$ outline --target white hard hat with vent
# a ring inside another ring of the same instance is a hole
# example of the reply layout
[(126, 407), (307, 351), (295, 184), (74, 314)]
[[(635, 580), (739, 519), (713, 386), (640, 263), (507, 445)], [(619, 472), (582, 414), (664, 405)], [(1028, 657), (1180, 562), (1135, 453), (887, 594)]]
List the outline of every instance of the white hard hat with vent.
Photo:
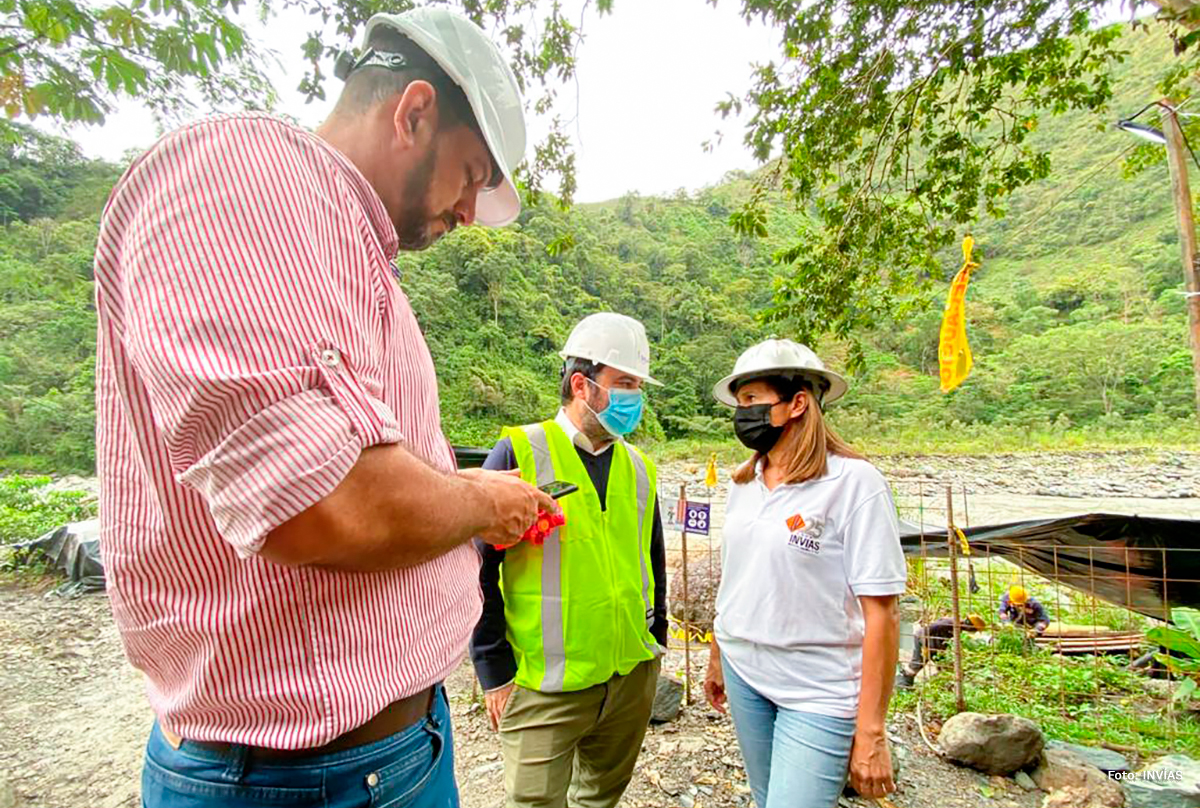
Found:
[(420, 7), (401, 14), (379, 13), (367, 21), (363, 42), (365, 47), (376, 27), (387, 26), (406, 36), (431, 57), (464, 92), (492, 157), (504, 176), (497, 188), (480, 190), (476, 203), (476, 219), (481, 225), (502, 226), (515, 220), (522, 206), (513, 181), (513, 173), (523, 159), (526, 145), (526, 130), (523, 106), (516, 78), (504, 55), (477, 24), (460, 15), (438, 7)]
[(811, 349), (804, 345), (785, 339), (770, 339), (751, 347), (742, 353), (735, 364), (734, 372), (717, 383), (713, 390), (714, 397), (722, 403), (735, 408), (738, 404), (735, 391), (738, 384), (747, 380), (769, 376), (797, 376), (807, 378), (814, 384), (818, 398), (823, 406), (841, 397), (849, 387), (843, 376), (826, 369), (823, 363)]
[(579, 322), (572, 331), (559, 355), (565, 360), (573, 357), (599, 363), (638, 377), (648, 384), (662, 385), (649, 375), (650, 357), (648, 338), (643, 324), (634, 318), (611, 312), (591, 314)]

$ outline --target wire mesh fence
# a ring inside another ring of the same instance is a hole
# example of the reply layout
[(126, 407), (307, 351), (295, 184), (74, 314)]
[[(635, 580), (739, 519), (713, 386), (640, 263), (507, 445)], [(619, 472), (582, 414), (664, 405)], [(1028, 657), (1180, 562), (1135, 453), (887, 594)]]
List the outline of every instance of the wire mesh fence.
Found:
[[(1064, 549), (1051, 541), (990, 541), (974, 545), (949, 528), (972, 526), (969, 491), (915, 480), (892, 481), (900, 518), (922, 535), (918, 548), (909, 547), (907, 592), (901, 603), (901, 666), (919, 667), (911, 690), (897, 692), (893, 700), (896, 709), (923, 708), (924, 717), (935, 724), (961, 710), (1015, 713), (1037, 721), (1049, 737), (1116, 750), (1138, 759), (1168, 752), (1200, 753), (1200, 713), (1191, 701), (1175, 699), (1183, 682), (1176, 666), (1162, 662), (1166, 650), (1146, 634), (1167, 624), (1173, 592), (1200, 586), (1200, 580), (1172, 576), (1166, 558), (1169, 553), (1200, 553), (1200, 536), (1195, 547), (1161, 547), (1160, 609), (1148, 609), (1131, 595), (1118, 604), (1097, 594), (1134, 586), (1133, 568), (1145, 569), (1145, 548), (1071, 548), (1070, 558), (1059, 561)], [(690, 689), (695, 693), (706, 662), (720, 573), (722, 496), (700, 486), (687, 486), (683, 499), (710, 502), (713, 516), (708, 534), (684, 534), (676, 522), (667, 529), (667, 559), (673, 645), (690, 657), (679, 675), (691, 675)], [(1001, 620), (999, 610), (1002, 595), (1019, 585), (1045, 608), (1050, 622), (1043, 632)], [(942, 642), (921, 639), (938, 620), (960, 629)], [(1039, 575), (1021, 563), (1034, 554), (1042, 560)], [(678, 490), (663, 493), (665, 504), (681, 497)]]

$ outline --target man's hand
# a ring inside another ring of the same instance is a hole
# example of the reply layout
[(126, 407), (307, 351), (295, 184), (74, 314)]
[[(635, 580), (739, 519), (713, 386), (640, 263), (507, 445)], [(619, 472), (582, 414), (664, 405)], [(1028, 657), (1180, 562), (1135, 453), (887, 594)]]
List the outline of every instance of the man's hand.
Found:
[(472, 482), (490, 503), (492, 513), (487, 526), (478, 537), (488, 544), (505, 546), (516, 543), (530, 526), (537, 521), (539, 509), (551, 513), (559, 513), (560, 509), (553, 498), (521, 479), (518, 471), (500, 472), (477, 469), (462, 471), (460, 476)]
[(895, 790), (890, 753), (885, 733), (881, 731), (868, 732), (860, 730), (854, 735), (849, 770), (850, 783), (860, 796), (870, 799), (884, 797)]
[(515, 685), (512, 683), (485, 693), (485, 701), (489, 719), (493, 731), (497, 731), (502, 716), (514, 689)]

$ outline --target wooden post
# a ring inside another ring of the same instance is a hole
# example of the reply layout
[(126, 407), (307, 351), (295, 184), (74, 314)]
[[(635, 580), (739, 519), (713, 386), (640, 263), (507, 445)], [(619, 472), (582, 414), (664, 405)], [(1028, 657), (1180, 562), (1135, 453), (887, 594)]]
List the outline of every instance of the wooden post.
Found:
[(1179, 233), (1188, 313), (1190, 342), (1193, 356), (1194, 381), (1197, 411), (1200, 415), (1200, 275), (1197, 268), (1197, 244), (1189, 179), (1188, 161), (1191, 157), (1187, 150), (1173, 101), (1164, 101), (1164, 113), (1162, 118)]
[(953, 512), (953, 495), (952, 486), (948, 485), (946, 489), (947, 515), (947, 528), (950, 565), (953, 631), (955, 693), (957, 712), (964, 712), (966, 708), (963, 693), (962, 649), (961, 641), (959, 584), (957, 563), (958, 555), (958, 538), (955, 527)]
[[(685, 706), (692, 703), (690, 685), (691, 674), (690, 661), (690, 649), (691, 629), (690, 624), (691, 606), (688, 590), (688, 559), (687, 526), (685, 521), (681, 526), (682, 555), (683, 569), (682, 573), (683, 583), (684, 618), (683, 622), (685, 651), (685, 673), (684, 677), (685, 693)], [(679, 502), (681, 511), (686, 514), (686, 484), (681, 483), (680, 487)]]

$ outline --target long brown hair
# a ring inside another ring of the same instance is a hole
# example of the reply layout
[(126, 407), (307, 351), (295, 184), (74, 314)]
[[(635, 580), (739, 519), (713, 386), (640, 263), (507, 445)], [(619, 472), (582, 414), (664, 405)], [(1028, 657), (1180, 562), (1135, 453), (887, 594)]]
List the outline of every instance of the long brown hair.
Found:
[[(853, 459), (864, 459), (863, 455), (858, 452), (836, 433), (825, 421), (822, 410), (813, 391), (813, 382), (803, 377), (770, 376), (742, 380), (741, 384), (751, 381), (763, 381), (784, 401), (792, 402), (798, 396), (807, 396), (808, 406), (799, 418), (790, 420), (776, 445), (785, 457), (783, 484), (794, 484), (821, 477), (827, 472), (827, 455), (831, 453)], [(755, 478), (758, 464), (767, 456), (757, 451), (752, 457), (737, 468), (731, 477), (735, 483), (746, 484)]]

